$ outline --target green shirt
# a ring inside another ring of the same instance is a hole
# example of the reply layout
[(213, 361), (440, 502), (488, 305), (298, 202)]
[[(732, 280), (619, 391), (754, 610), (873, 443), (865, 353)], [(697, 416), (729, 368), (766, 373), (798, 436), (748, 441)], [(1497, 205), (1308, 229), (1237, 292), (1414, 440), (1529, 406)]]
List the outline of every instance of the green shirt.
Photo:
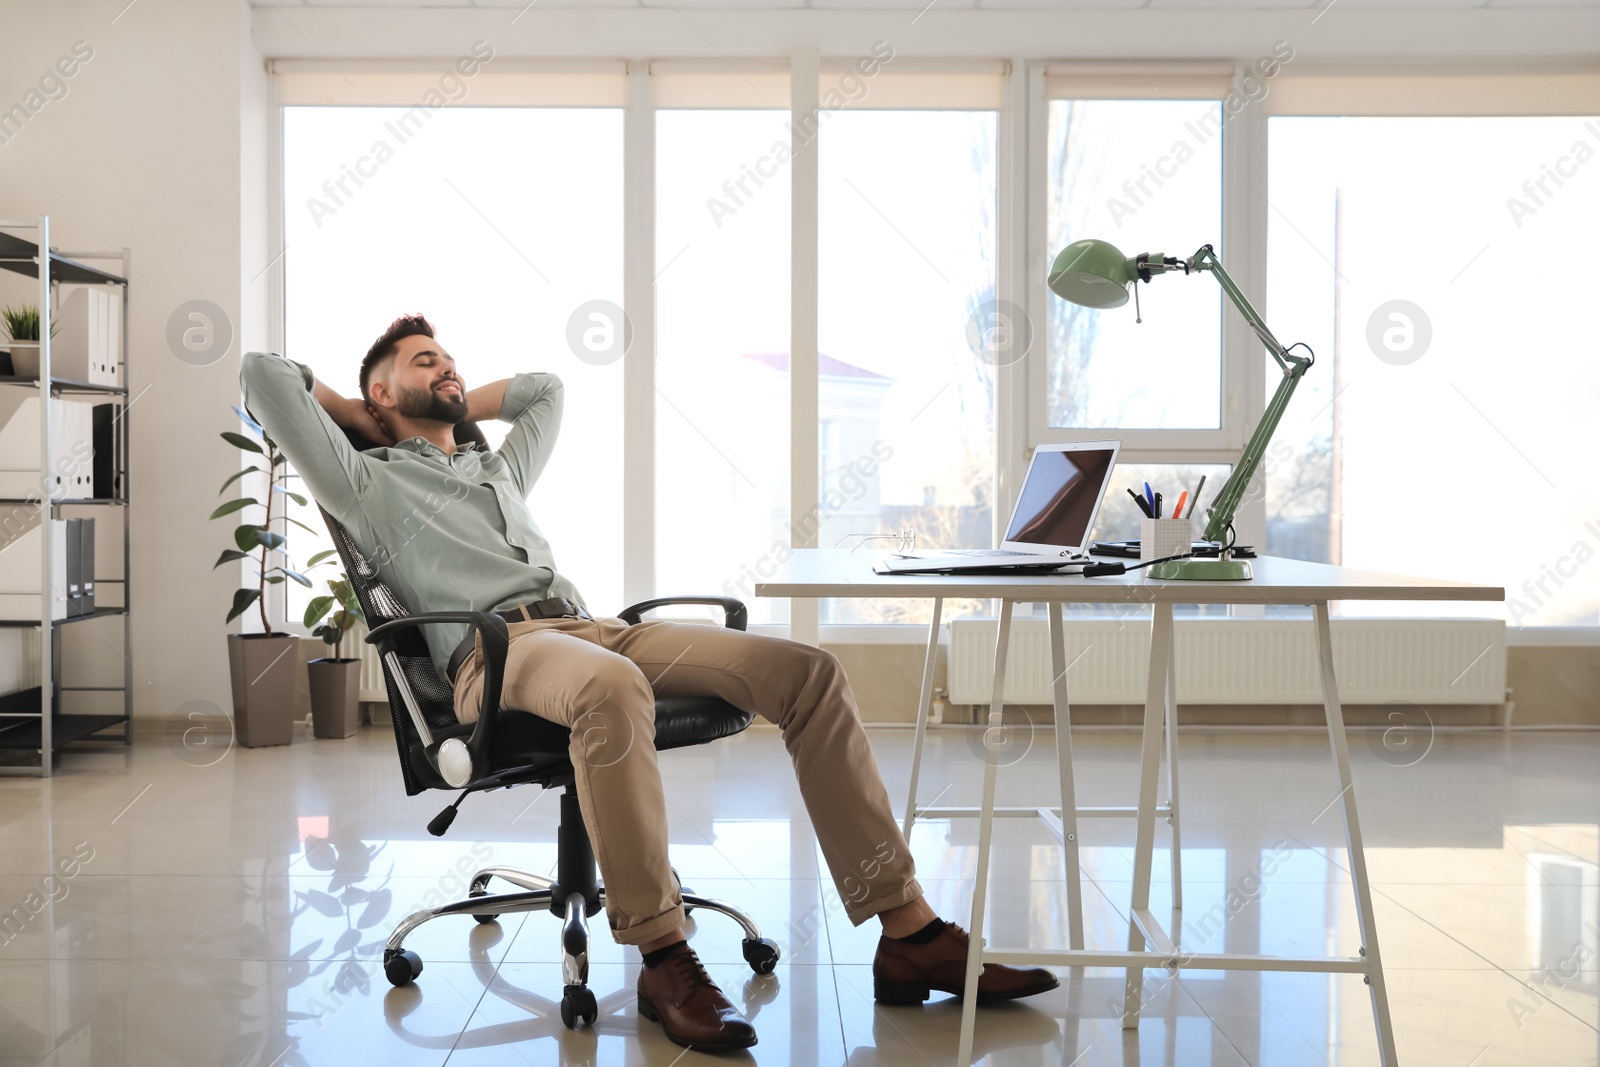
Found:
[[(552, 552), (524, 501), (550, 457), (560, 426), (563, 403), (562, 381), (551, 373), (520, 373), (508, 382), (500, 417), (512, 425), (498, 451), (487, 451), (477, 445), (461, 446), (450, 456), (421, 436), (365, 451), (357, 451), (312, 395), (313, 375), (307, 367), (276, 354), (249, 352), (243, 357), (240, 376), (246, 407), (293, 465), (317, 503), (342, 524), (401, 601), (414, 613), (451, 610), (504, 610), (529, 601), (560, 595), (583, 604), (576, 587), (556, 570)], [(462, 623), (423, 626), (433, 659), (442, 679), (451, 652), (471, 629)]]

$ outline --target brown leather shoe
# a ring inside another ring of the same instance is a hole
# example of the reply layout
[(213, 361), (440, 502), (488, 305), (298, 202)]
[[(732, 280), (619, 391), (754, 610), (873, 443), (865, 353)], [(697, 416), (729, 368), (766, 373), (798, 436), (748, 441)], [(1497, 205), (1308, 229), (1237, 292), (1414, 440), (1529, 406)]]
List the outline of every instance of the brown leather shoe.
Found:
[[(892, 1004), (913, 1004), (926, 1001), (934, 989), (960, 997), (964, 993), (966, 966), (970, 941), (967, 931), (952, 923), (947, 923), (939, 935), (926, 944), (913, 944), (881, 936), (873, 965), (874, 992), (876, 1001)], [(1060, 980), (1046, 968), (1021, 968), (995, 963), (984, 963), (980, 974), (976, 999), (980, 1003), (1017, 999), (1057, 988)]]
[(703, 1051), (722, 1051), (749, 1048), (757, 1043), (757, 1035), (753, 1027), (731, 1003), (711, 979), (691, 948), (684, 942), (656, 966), (642, 968), (637, 984), (638, 1010), (644, 1018), (661, 1023), (668, 1038), (680, 1046)]

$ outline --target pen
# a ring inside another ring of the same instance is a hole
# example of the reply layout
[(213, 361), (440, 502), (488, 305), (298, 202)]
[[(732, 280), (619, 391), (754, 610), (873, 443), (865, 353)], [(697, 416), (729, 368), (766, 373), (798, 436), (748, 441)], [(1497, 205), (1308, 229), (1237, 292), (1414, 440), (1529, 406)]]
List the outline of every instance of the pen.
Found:
[(1188, 492), (1184, 491), (1180, 496), (1178, 501), (1174, 508), (1172, 516), (1173, 519), (1179, 519), (1188, 496)]
[(1157, 517), (1155, 505), (1155, 500), (1149, 484), (1147, 480), (1143, 485), (1145, 498), (1148, 505), (1147, 514), (1153, 518)]
[(1163, 518), (1163, 513), (1162, 494), (1158, 492), (1154, 494), (1154, 509), (1155, 513), (1154, 517), (1158, 519)]
[(1190, 512), (1201, 507), (1201, 495), (1206, 479), (1206, 475), (1201, 475), (1193, 496), (1194, 504)]
[(1136, 493), (1131, 488), (1126, 490), (1130, 496), (1135, 502), (1140, 511), (1147, 517), (1152, 517), (1144, 499)]

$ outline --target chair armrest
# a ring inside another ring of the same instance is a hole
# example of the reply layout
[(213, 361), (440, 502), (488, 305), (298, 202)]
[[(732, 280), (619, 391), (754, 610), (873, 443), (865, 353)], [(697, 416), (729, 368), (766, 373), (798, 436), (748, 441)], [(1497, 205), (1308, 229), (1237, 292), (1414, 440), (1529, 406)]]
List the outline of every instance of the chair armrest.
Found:
[[(369, 631), (365, 642), (372, 644), (401, 630), (434, 624), (465, 623), (473, 627), (481, 638), (484, 664), (482, 693), (478, 717), (473, 732), (465, 743), (470, 762), (470, 778), (475, 781), (488, 773), (491, 739), (501, 705), (505, 661), (508, 653), (509, 635), (505, 621), (496, 614), (475, 611), (447, 612), (423, 613), (390, 620)], [(447, 774), (441, 765), (440, 750), (445, 741), (427, 745), (426, 754), (431, 766), (450, 784), (458, 788), (465, 784), (451, 780), (460, 774)]]
[(644, 612), (666, 605), (687, 604), (698, 604), (718, 606), (724, 608), (726, 628), (743, 631), (747, 629), (748, 611), (743, 602), (735, 598), (723, 596), (674, 596), (647, 600), (623, 609), (617, 617), (632, 625), (638, 624)]

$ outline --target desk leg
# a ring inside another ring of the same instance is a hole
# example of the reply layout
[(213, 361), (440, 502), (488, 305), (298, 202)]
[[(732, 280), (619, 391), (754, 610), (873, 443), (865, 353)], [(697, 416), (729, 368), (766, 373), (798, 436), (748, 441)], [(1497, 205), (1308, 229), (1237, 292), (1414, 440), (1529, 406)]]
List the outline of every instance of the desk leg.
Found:
[[(1171, 860), (1172, 904), (1174, 912), (1181, 912), (1183, 907), (1181, 864), (1181, 840), (1178, 759), (1178, 721), (1176, 699), (1175, 654), (1175, 631), (1168, 643), (1166, 674), (1165, 723), (1166, 764), (1168, 791), (1168, 822), (1171, 828)], [(1170, 931), (1173, 941), (1177, 942), (1182, 923), (1174, 921)]]
[(908, 797), (903, 824), (903, 836), (909, 841), (916, 814), (916, 802), (921, 762), (928, 718), (930, 712), (936, 657), (939, 645), (939, 631), (942, 609), (942, 597), (934, 597), (932, 604), (932, 614), (929, 628), (926, 653), (916, 720)]
[(1080, 864), (1078, 823), (1076, 809), (1070, 714), (1062, 608), (1060, 602), (1052, 601), (1047, 604), (1051, 648), (1053, 683), (1053, 706), (1057, 747), (1061, 818), (1069, 929), (1069, 946), (1073, 949), (1083, 949), (1082, 890)]
[(1381, 1061), (1385, 1067), (1393, 1067), (1397, 1062), (1396, 1047), (1378, 946), (1374, 915), (1349, 761), (1347, 740), (1334, 668), (1328, 604), (1322, 602), (1313, 605), (1327, 725), (1338, 778), (1350, 869), (1362, 939), (1361, 955), (1365, 956)]
[[(1148, 909), (1152, 873), (1155, 813), (1163, 722), (1166, 708), (1170, 645), (1172, 640), (1173, 609), (1169, 602), (1152, 603), (1151, 643), (1147, 679), (1147, 693), (1142, 733), (1138, 807), (1132, 893), (1130, 903), (1128, 951), (1144, 951), (1144, 937), (1134, 917), (1137, 912)], [(1137, 965), (1127, 968), (1123, 1025), (1125, 1029), (1137, 1028), (1142, 1004), (1143, 967)]]
[(982, 804), (979, 820), (978, 850), (970, 924), (969, 956), (967, 960), (957, 1061), (958, 1067), (970, 1067), (975, 1027), (977, 987), (982, 968), (983, 933), (995, 803), (997, 767), (1003, 745), (1002, 717), (1009, 636), (1013, 602), (1002, 598), (998, 622), (992, 694), (988, 723), (984, 736), (984, 778)]

